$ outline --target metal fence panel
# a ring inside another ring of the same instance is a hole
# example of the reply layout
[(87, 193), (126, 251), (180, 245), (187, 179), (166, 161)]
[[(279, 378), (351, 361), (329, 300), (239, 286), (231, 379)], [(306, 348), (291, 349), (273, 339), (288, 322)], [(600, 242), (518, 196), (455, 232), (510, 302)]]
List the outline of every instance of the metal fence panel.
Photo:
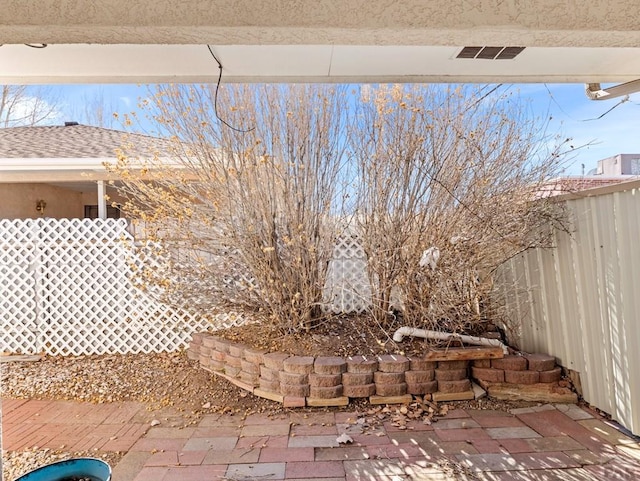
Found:
[(520, 322), (519, 345), (525, 351), (550, 353), (556, 356), (562, 365), (579, 372), (584, 396), (587, 401), (608, 413), (635, 433), (640, 433), (640, 366), (640, 248), (640, 190), (636, 184), (628, 186), (623, 184), (614, 189), (609, 189), (598, 195), (571, 198), (564, 201), (572, 217), (574, 230), (571, 234), (556, 232), (556, 249), (527, 251), (501, 267), (496, 293), (503, 299), (512, 320)]

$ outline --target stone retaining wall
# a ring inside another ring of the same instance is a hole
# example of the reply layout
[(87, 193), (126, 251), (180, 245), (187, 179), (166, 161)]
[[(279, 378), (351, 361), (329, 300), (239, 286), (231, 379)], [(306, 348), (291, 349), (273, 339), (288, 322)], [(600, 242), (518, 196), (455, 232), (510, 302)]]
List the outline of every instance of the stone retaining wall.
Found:
[(327, 356), (294, 356), (280, 352), (267, 352), (229, 341), (205, 332), (194, 335), (187, 351), (188, 358), (199, 361), (201, 367), (258, 396), (282, 403), (286, 406), (332, 406), (347, 405), (350, 398), (367, 398), (374, 404), (409, 402), (416, 396), (429, 400), (440, 401), (469, 400), (485, 394), (484, 390), (470, 381), (475, 380), (484, 387), (494, 384), (530, 385), (535, 384), (557, 384), (561, 378), (561, 368), (557, 366), (554, 357), (543, 354), (510, 355), (497, 359), (453, 360), (428, 360), (423, 357), (409, 357), (392, 354), (373, 356), (356, 355), (346, 358)]

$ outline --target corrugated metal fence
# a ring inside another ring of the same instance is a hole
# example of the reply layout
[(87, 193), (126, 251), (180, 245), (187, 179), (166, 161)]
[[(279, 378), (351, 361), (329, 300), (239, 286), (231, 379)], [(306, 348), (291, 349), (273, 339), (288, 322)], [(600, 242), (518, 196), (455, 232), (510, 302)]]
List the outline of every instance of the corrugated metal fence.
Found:
[(524, 351), (547, 352), (557, 357), (562, 365), (579, 373), (584, 397), (588, 402), (605, 411), (636, 434), (640, 433), (640, 180), (623, 184), (596, 189), (562, 198), (573, 219), (573, 234), (556, 233), (557, 249), (532, 250), (513, 259), (502, 268), (498, 285), (512, 318), (522, 323), (519, 344)]

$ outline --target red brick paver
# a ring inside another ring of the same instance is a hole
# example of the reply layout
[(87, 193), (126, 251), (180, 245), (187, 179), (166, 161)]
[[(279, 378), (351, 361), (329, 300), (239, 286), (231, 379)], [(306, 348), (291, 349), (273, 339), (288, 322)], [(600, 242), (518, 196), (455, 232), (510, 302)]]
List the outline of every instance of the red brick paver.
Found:
[[(174, 481), (240, 479), (334, 481), (452, 479), (451, 468), (456, 465), (471, 471), (477, 480), (577, 480), (640, 479), (640, 444), (590, 412), (574, 407), (548, 405), (503, 412), (454, 409), (431, 425), (413, 419), (403, 429), (392, 423), (374, 424), (363, 431), (356, 421), (362, 415), (355, 412), (293, 412), (272, 416), (257, 414), (244, 418), (237, 416), (207, 415), (195, 426), (180, 428), (163, 425), (151, 428), (141, 405), (126, 403), (99, 405), (66, 402), (5, 400), (3, 424), (5, 450), (14, 451), (38, 446), (56, 448), (65, 445), (65, 450), (129, 451), (114, 471), (113, 481)], [(339, 433), (349, 433), (354, 443), (340, 446), (336, 439)], [(126, 464), (129, 455), (137, 460), (129, 471), (117, 469)]]
[(3, 400), (3, 449), (10, 451), (24, 450), (36, 447), (74, 451), (94, 450), (105, 451), (127, 451), (145, 434), (149, 427), (148, 423), (138, 421), (133, 418), (144, 409), (144, 405), (135, 403), (94, 404), (65, 401), (14, 400)]

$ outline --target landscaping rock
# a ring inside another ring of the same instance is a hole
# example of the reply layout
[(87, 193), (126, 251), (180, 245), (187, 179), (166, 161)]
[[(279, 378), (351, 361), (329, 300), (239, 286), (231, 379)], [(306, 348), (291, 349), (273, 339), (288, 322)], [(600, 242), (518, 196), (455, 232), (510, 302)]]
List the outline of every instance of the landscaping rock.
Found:
[(505, 370), (504, 373), (505, 382), (513, 384), (535, 384), (539, 382), (539, 371), (517, 371)]
[(244, 353), (245, 346), (241, 345), (233, 344), (229, 344), (228, 351), (230, 355), (235, 357), (242, 358), (242, 357)]
[(242, 365), (242, 358), (233, 356), (230, 354), (226, 356), (225, 360), (225, 364), (236, 368), (241, 369)]
[(215, 349), (220, 352), (229, 353), (230, 344), (232, 344), (228, 341), (223, 339), (216, 339), (215, 344)]
[(212, 350), (211, 354), (211, 358), (217, 361), (224, 362), (226, 361), (227, 354), (223, 352), (221, 352), (217, 350)]
[(465, 380), (443, 381), (438, 381), (438, 391), (444, 393), (459, 393), (469, 391), (471, 388), (471, 383), (469, 379), (463, 379)]
[(240, 371), (239, 375), (239, 379), (246, 383), (251, 385), (255, 387), (259, 385), (259, 377), (257, 374), (253, 373), (249, 373), (244, 371)]
[(224, 362), (220, 361), (210, 358), (209, 361), (208, 365), (210, 369), (212, 369), (216, 371), (222, 371), (225, 369), (226, 365)]
[(280, 393), (286, 397), (288, 396), (293, 397), (304, 397), (309, 396), (310, 392), (310, 386), (307, 384), (287, 384), (280, 382)]
[(422, 358), (410, 357), (410, 371), (431, 371), (437, 367), (437, 361), (429, 361)]
[(344, 373), (342, 376), (342, 384), (346, 386), (358, 386), (371, 384), (373, 382), (374, 372), (368, 372), (366, 373)]
[(261, 364), (260, 369), (260, 377), (266, 380), (273, 381), (278, 381), (279, 383), (279, 371), (277, 370), (271, 369)]
[(505, 382), (504, 370), (488, 368), (483, 368), (474, 366), (471, 368), (472, 378), (488, 382)]
[(405, 376), (404, 372), (394, 373), (382, 372), (378, 371), (374, 373), (374, 381), (376, 385), (381, 384), (397, 384), (405, 382)]
[(549, 371), (553, 370), (556, 366), (556, 361), (555, 357), (545, 354), (528, 354), (524, 356), (528, 362), (528, 369), (532, 371)]
[(466, 369), (469, 365), (469, 361), (465, 360), (457, 360), (455, 361), (439, 361), (437, 368), (440, 370), (455, 370)]
[(558, 367), (551, 370), (545, 371), (539, 371), (539, 383), (553, 383), (561, 380), (562, 375), (562, 371), (560, 367)]
[(491, 368), (491, 360), (489, 359), (480, 359), (478, 360), (474, 360), (472, 361), (472, 365), (473, 367), (484, 368)]
[(260, 365), (243, 359), (241, 361), (241, 367), (242, 371), (253, 374), (259, 375), (260, 371)]
[(187, 356), (188, 359), (193, 360), (199, 360), (199, 354), (198, 350), (193, 348), (193, 344), (186, 352)]
[(313, 373), (308, 376), (309, 377), (308, 381), (311, 387), (332, 387), (337, 386), (342, 384), (342, 374), (317, 374)]
[(263, 357), (266, 352), (265, 350), (250, 348), (245, 348), (244, 353), (244, 358), (251, 363), (259, 365), (263, 363)]
[(283, 365), (285, 360), (290, 357), (288, 354), (277, 352), (268, 353), (263, 356), (264, 365), (268, 368), (276, 371), (280, 371), (284, 369)]
[(401, 396), (407, 394), (407, 384), (404, 382), (400, 383), (394, 384), (375, 384), (376, 388), (375, 391), (376, 395), (381, 396)]
[(292, 373), (284, 371), (280, 371), (278, 375), (280, 383), (298, 385), (303, 384), (307, 384), (309, 383), (307, 374)]
[(343, 395), (352, 398), (363, 398), (371, 396), (376, 393), (376, 385), (372, 383), (370, 384), (364, 385), (348, 386), (343, 384)]
[(239, 367), (236, 367), (225, 364), (224, 370), (224, 374), (233, 378), (237, 377), (241, 371)]
[(407, 393), (411, 394), (418, 395), (430, 394), (437, 391), (438, 387), (438, 381), (431, 381), (429, 382), (415, 383), (411, 382), (407, 382)]
[(267, 380), (263, 378), (259, 378), (259, 385), (260, 389), (267, 391), (276, 393), (280, 393), (280, 382), (276, 380)]
[(354, 356), (346, 359), (347, 369), (347, 373), (372, 373), (378, 370), (378, 362), (375, 358), (363, 356)]
[(404, 373), (405, 380), (407, 383), (416, 384), (425, 383), (433, 381), (435, 377), (435, 371), (433, 370), (419, 371), (415, 370), (411, 370)]
[(512, 371), (523, 371), (527, 369), (527, 362), (526, 358), (522, 356), (512, 355), (508, 355), (501, 359), (491, 359), (491, 367), (496, 369), (500, 369)]
[(216, 341), (220, 339), (216, 336), (208, 335), (203, 337), (202, 336), (201, 341), (202, 345), (211, 349), (215, 349), (216, 347)]
[(304, 374), (309, 374), (313, 372), (314, 366), (314, 358), (310, 356), (294, 356), (288, 358), (283, 361), (283, 366), (285, 371), (289, 373)]
[(405, 356), (399, 355), (381, 355), (377, 357), (378, 363), (378, 370), (383, 372), (392, 373), (396, 373), (403, 372), (409, 370), (410, 366), (410, 361)]
[(435, 370), (435, 376), (436, 380), (441, 381), (455, 381), (460, 380), (467, 379), (468, 375), (468, 372), (466, 368), (462, 369), (446, 369), (444, 370), (439, 368)]
[(320, 387), (310, 386), (310, 397), (320, 399), (328, 399), (342, 397), (343, 392), (343, 388), (342, 384), (337, 386), (327, 387)]
[(316, 357), (314, 364), (314, 369), (315, 373), (320, 374), (340, 374), (346, 371), (347, 366), (345, 360), (339, 357), (332, 356), (330, 357)]

